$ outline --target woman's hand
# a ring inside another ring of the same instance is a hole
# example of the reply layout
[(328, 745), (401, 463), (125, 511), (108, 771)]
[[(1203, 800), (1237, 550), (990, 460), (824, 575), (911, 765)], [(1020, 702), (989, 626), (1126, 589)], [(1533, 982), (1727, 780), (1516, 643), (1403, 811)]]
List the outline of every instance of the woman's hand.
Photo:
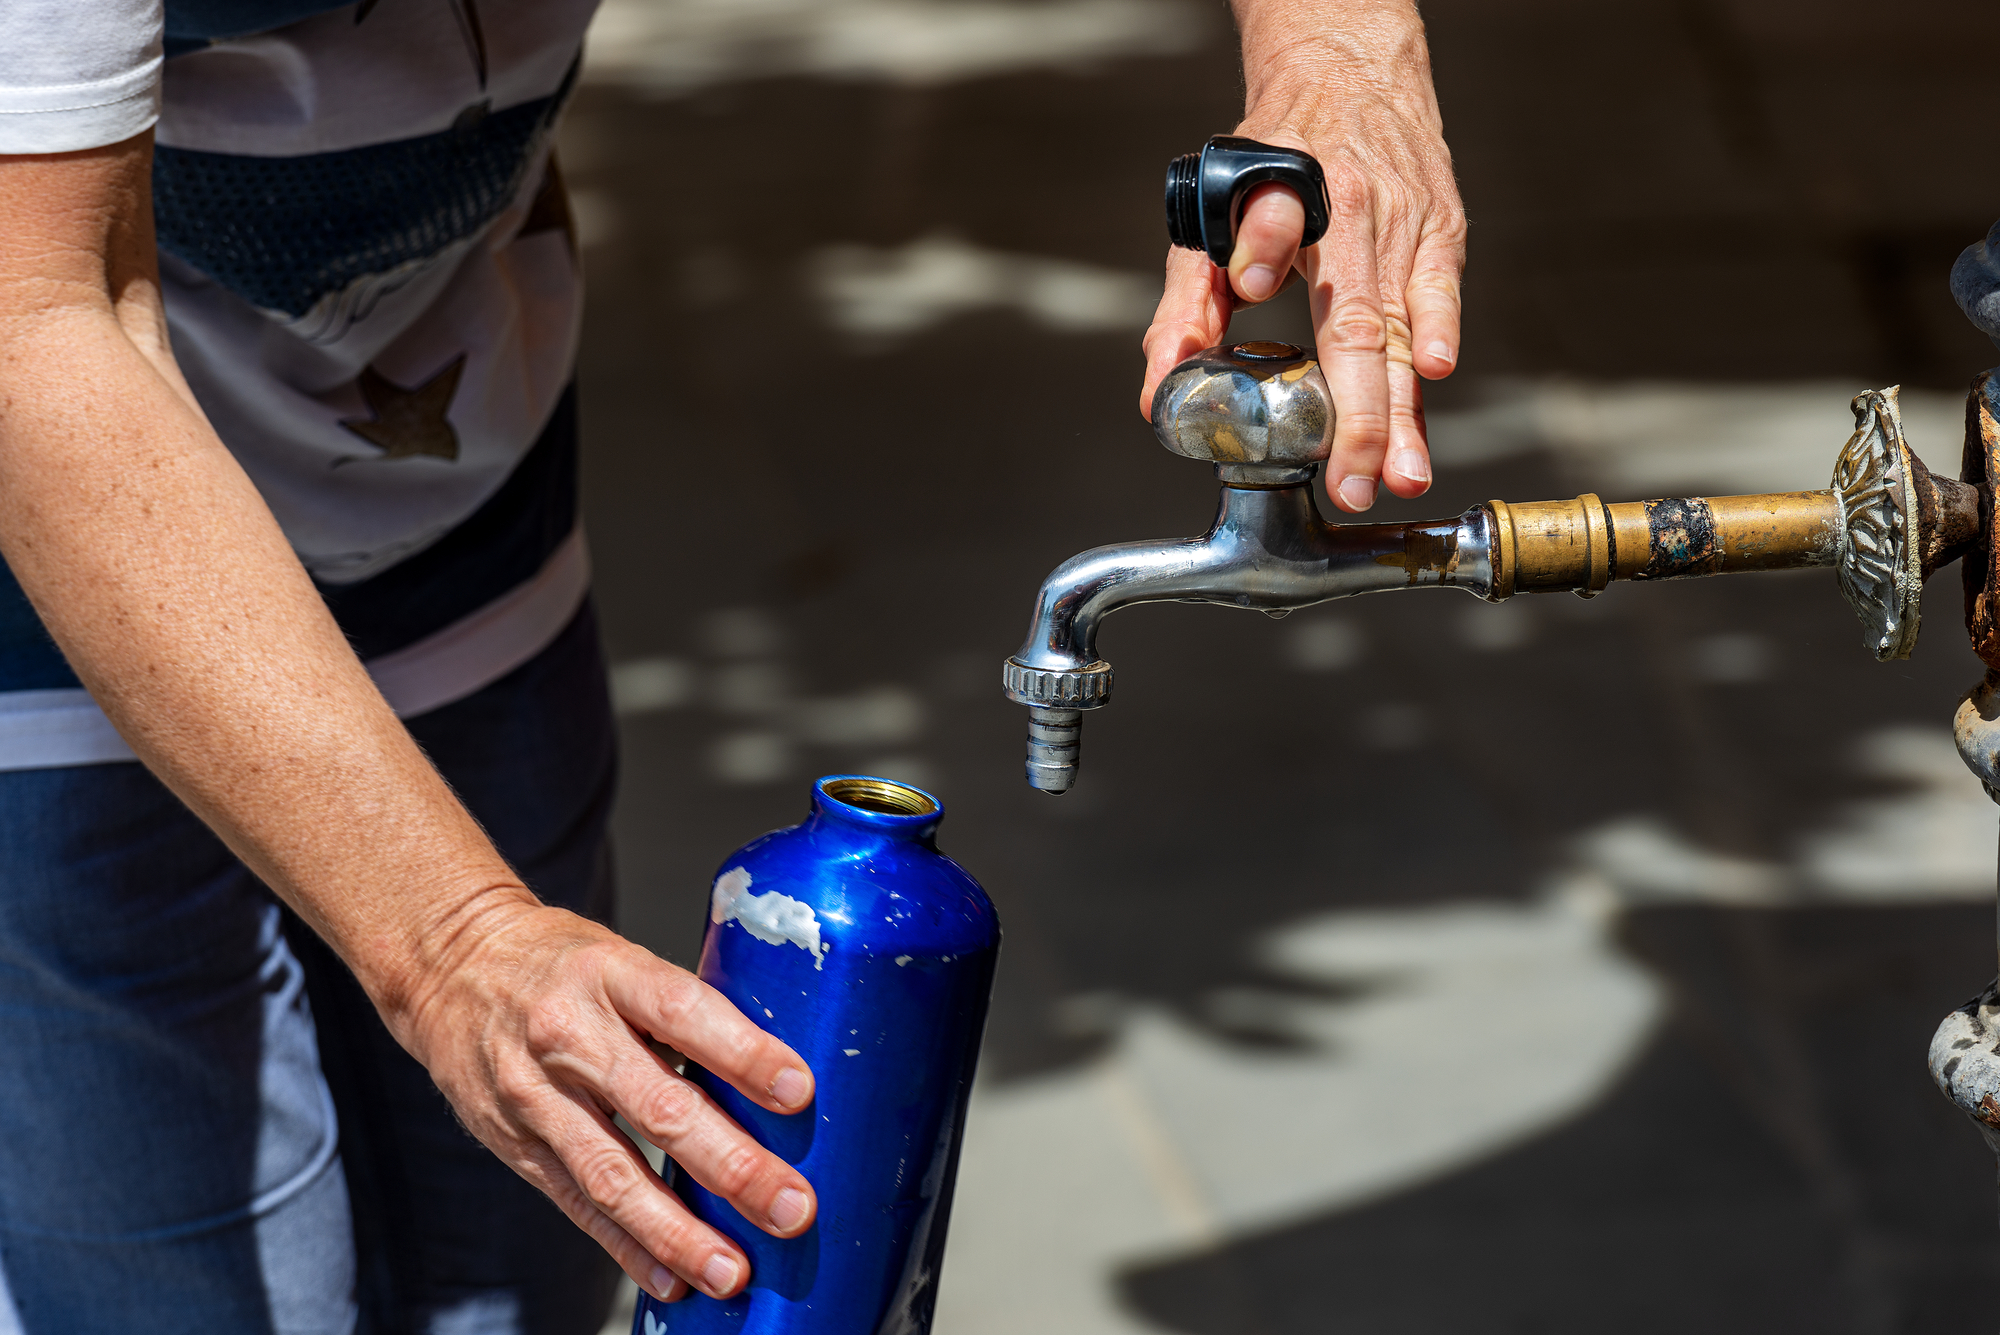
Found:
[(548, 1196), (615, 1258), (638, 1285), (666, 1302), (685, 1296), (687, 1284), (718, 1299), (739, 1291), (750, 1276), (748, 1259), (729, 1239), (694, 1218), (611, 1121), (618, 1113), (709, 1190), (729, 1201), (747, 1220), (777, 1237), (794, 1237), (809, 1228), (817, 1207), (812, 1188), (796, 1170), (766, 1150), (647, 1045), (648, 1038), (675, 1048), (767, 1109), (792, 1114), (809, 1107), (815, 1086), (803, 1061), (698, 978), (585, 918), (504, 895), (461, 934), (477, 943), (440, 955), (435, 984), (411, 989), (406, 1003), (388, 1015), (399, 1039), (424, 1063), (470, 1132)]
[(1335, 402), (1338, 423), (1325, 477), (1329, 494), (1340, 508), (1356, 513), (1372, 506), (1379, 481), (1400, 497), (1427, 491), (1432, 479), (1418, 376), (1436, 380), (1452, 372), (1459, 358), (1459, 283), (1464, 263), (1466, 224), (1442, 134), (1421, 21), (1407, 0), (1236, 0), (1248, 93), (1246, 114), (1234, 134), (1312, 153), (1325, 171), (1331, 208), (1331, 226), (1322, 242), (1301, 251), (1305, 210), (1285, 186), (1260, 185), (1246, 197), (1231, 264), (1220, 270), (1201, 253), (1177, 248), (1169, 252), (1165, 293), (1144, 341), (1147, 365), (1140, 410), (1149, 417), (1153, 393), (1168, 371), (1192, 353), (1224, 341), (1232, 310), (1269, 299), (1300, 273), (1308, 281), (1317, 352)]

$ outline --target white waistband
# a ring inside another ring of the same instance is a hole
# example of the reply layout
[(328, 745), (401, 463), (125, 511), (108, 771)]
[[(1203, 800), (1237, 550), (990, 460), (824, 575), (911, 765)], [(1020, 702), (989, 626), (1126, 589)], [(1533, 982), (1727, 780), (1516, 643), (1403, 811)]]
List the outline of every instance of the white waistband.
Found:
[[(588, 592), (590, 572), (587, 549), (580, 526), (553, 552), (536, 575), (478, 610), (409, 646), (363, 663), (398, 717), (414, 717), (466, 697), (500, 679), (538, 654), (570, 623)], [(0, 692), (0, 771), (47, 768), (137, 760), (134, 754), (85, 689)]]

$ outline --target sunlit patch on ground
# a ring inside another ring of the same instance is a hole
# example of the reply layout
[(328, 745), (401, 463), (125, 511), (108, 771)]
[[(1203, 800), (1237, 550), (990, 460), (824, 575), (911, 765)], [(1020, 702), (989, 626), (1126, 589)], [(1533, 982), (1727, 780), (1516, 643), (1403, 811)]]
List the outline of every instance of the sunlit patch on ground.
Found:
[(1656, 986), (1608, 943), (1600, 904), (1555, 898), (1522, 908), (1483, 904), (1325, 915), (1273, 934), (1263, 948), (1273, 974), (1300, 982), (1361, 988), (1346, 1000), (1274, 997), (1270, 1016), (1299, 1042), (1294, 1052), (1251, 1052), (1192, 1030), (1169, 1014), (1142, 1008), (1125, 1015), (1115, 1042), (1099, 1059), (1071, 1072), (980, 1091), (972, 1107), (938, 1327), (962, 1335), (1042, 1330), (1091, 1335), (1157, 1330), (1117, 1306), (1112, 1280), (1120, 1268), (1291, 1219), (1368, 1200), (1434, 1178), (1562, 1121), (1594, 1101), (1638, 1051), (1661, 1008)]

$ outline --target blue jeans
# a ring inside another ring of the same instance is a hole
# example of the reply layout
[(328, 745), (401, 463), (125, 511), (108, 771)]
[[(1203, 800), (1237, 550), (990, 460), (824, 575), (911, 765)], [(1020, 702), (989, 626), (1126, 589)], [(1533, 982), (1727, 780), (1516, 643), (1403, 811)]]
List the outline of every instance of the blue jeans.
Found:
[[(145, 768), (126, 763), (0, 773), (0, 1277), (0, 1327), (42, 1335), (133, 1330), (161, 1335), (393, 1335), (593, 1335), (604, 1319), (618, 1274), (609, 1259), (547, 1201), (464, 1132), (423, 1069), (394, 1043), (349, 972)], [(514, 866), (544, 899), (608, 921), (613, 898), (606, 829), (615, 771), (614, 738), (594, 615), (588, 603), (564, 633), (535, 659), (477, 694), (409, 721), (411, 731)]]

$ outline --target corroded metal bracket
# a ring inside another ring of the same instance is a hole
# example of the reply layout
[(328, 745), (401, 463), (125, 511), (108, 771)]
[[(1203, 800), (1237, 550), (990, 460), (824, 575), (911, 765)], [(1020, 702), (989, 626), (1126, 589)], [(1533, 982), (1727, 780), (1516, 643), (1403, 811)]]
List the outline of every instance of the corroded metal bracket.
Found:
[(1949, 1014), (1935, 1033), (1929, 1051), (1929, 1068), (1940, 1090), (1971, 1118), (1992, 1150), (2000, 1156), (2000, 976), (1980, 994)]
[(1963, 569), (1966, 624), (1974, 651), (1989, 668), (2000, 668), (2000, 540), (1996, 540), (1992, 486), (2000, 474), (2000, 382), (2000, 369), (1986, 371), (1974, 380), (1967, 402), (1966, 430), (1961, 478), (1977, 495), (1976, 531), (1984, 547), (1979, 559), (1966, 559)]
[[(1990, 1148), (2000, 1156), (2000, 974), (1983, 992), (1946, 1016), (1930, 1042), (1929, 1068), (1940, 1090), (1974, 1121)], [(1989, 669), (1984, 679), (1965, 695), (1954, 718), (1954, 736), (1961, 759), (1982, 783), (1989, 797), (2000, 803), (2000, 669)], [(1971, 568), (1968, 564), (1968, 589), (1971, 585)], [(1976, 424), (1978, 413), (1976, 407), (1971, 414)]]

